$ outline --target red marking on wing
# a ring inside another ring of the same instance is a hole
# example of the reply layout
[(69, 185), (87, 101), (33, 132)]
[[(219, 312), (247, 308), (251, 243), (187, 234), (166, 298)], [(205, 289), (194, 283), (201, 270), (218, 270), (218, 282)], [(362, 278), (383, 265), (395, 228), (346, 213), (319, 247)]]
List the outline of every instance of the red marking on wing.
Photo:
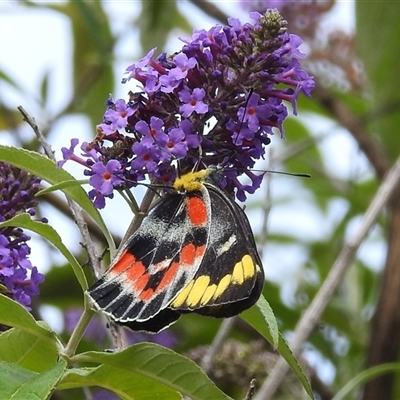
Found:
[(143, 278), (143, 276), (146, 276), (146, 269), (143, 263), (141, 262), (135, 262), (125, 273), (126, 278), (131, 282), (134, 282), (139, 280)]
[(150, 288), (145, 291), (144, 291), (139, 295), (139, 299), (143, 301), (147, 301), (151, 299), (152, 298), (154, 294), (154, 290)]
[(177, 262), (173, 262), (166, 272), (156, 289), (157, 292), (161, 291), (166, 287), (169, 285), (176, 275), (179, 267), (179, 263)]
[[(141, 261), (137, 261), (134, 255), (127, 250), (122, 253), (116, 263), (109, 272), (120, 277), (125, 288), (129, 285), (140, 301), (149, 301), (158, 293), (162, 291), (171, 284), (178, 272), (179, 268), (184, 265), (190, 268), (195, 264), (196, 260), (204, 255), (206, 249), (205, 245), (197, 247), (193, 243), (188, 243), (182, 248), (179, 261), (174, 262), (169, 266), (157, 287), (145, 289), (148, 284), (151, 277), (147, 272), (147, 268)], [(203, 202), (200, 200), (194, 204), (195, 209), (200, 203), (200, 211), (204, 211), (205, 215), (205, 222), (207, 219), (206, 210)], [(193, 223), (202, 224), (201, 219), (196, 217), (195, 223), (191, 217)]]
[(129, 252), (129, 251), (125, 250), (120, 256), (114, 266), (110, 269), (109, 273), (115, 274), (119, 274), (126, 271), (136, 263), (136, 259), (134, 255)]
[(182, 248), (180, 256), (179, 262), (173, 262), (167, 270), (165, 274), (159, 284), (155, 290), (156, 293), (161, 291), (169, 285), (173, 280), (177, 274), (179, 269), (183, 264), (187, 267), (191, 268), (195, 262), (197, 258), (202, 257), (204, 254), (206, 246), (204, 245), (196, 248), (191, 242)]
[(187, 205), (188, 214), (189, 218), (193, 225), (198, 226), (204, 225), (207, 221), (208, 220), (207, 209), (205, 204), (203, 200), (197, 197), (193, 197), (188, 200)]
[(182, 248), (180, 256), (180, 264), (184, 264), (189, 266), (190, 267), (195, 263), (196, 259), (203, 256), (205, 251), (206, 246), (205, 245), (197, 247), (196, 247), (191, 243), (189, 243)]
[(137, 292), (141, 292), (146, 286), (148, 282), (150, 277), (146, 272), (146, 266), (141, 262), (136, 260), (135, 256), (127, 250), (121, 254), (121, 255), (114, 266), (110, 269), (109, 273), (115, 275), (119, 275), (120, 278), (125, 285), (129, 285), (133, 291)]
[(191, 243), (190, 243), (182, 247), (180, 255), (180, 263), (182, 263), (188, 265), (192, 265), (195, 259), (196, 255), (196, 247)]
[(144, 274), (139, 277), (135, 279), (135, 284), (134, 282), (133, 289), (137, 292), (142, 292), (144, 288), (145, 288), (149, 281), (150, 276), (148, 274)]

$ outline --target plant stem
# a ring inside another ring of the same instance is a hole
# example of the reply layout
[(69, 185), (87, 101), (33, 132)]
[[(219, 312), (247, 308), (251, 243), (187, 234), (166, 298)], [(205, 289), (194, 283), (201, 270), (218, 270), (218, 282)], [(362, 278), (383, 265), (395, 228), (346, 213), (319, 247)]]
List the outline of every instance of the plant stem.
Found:
[(68, 342), (64, 350), (64, 354), (69, 358), (75, 355), (76, 350), (83, 336), (83, 335), (95, 312), (88, 306), (86, 298), (85, 299), (85, 305), (84, 310), (75, 328), (72, 333)]

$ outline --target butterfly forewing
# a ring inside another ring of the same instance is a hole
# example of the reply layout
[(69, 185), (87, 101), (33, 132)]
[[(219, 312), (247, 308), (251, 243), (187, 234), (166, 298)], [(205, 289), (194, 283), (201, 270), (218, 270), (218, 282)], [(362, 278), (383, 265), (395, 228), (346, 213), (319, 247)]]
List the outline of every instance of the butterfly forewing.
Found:
[[(175, 192), (167, 194), (146, 219), (138, 230), (134, 233), (103, 277), (89, 290), (89, 294), (97, 308), (101, 309), (112, 317), (116, 322), (145, 321), (154, 316), (169, 305), (172, 300), (194, 276), (199, 267), (207, 246), (209, 235), (210, 198), (206, 189), (187, 194)], [(194, 207), (198, 209), (189, 213), (188, 210)]]

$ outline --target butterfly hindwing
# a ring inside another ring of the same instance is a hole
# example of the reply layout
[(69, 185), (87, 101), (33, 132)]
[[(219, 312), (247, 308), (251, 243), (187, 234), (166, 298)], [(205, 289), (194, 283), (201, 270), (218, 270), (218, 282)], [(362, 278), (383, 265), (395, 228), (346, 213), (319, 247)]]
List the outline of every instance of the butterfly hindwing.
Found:
[(264, 275), (260, 259), (257, 252), (250, 225), (244, 212), (238, 204), (232, 200), (219, 188), (210, 184), (206, 184), (211, 200), (211, 220), (209, 245), (199, 268), (193, 279), (173, 301), (170, 307), (182, 312), (191, 311), (206, 315), (212, 315), (218, 317), (227, 317), (235, 315), (248, 308), (259, 298), (264, 282)]

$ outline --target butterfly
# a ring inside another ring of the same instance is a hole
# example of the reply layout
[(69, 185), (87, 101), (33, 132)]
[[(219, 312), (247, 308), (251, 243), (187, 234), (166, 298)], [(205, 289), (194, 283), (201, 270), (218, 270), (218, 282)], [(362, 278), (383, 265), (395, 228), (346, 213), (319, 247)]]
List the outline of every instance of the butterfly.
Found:
[(224, 173), (219, 167), (210, 167), (203, 170), (187, 173), (176, 179), (171, 190), (164, 195), (144, 220), (142, 224), (119, 251), (107, 271), (87, 292), (94, 308), (103, 312), (115, 322), (136, 331), (158, 332), (174, 323), (183, 314), (192, 312), (207, 316), (222, 318), (234, 316), (251, 307), (260, 297), (264, 282), (264, 272), (249, 222), (242, 208), (219, 185)]

